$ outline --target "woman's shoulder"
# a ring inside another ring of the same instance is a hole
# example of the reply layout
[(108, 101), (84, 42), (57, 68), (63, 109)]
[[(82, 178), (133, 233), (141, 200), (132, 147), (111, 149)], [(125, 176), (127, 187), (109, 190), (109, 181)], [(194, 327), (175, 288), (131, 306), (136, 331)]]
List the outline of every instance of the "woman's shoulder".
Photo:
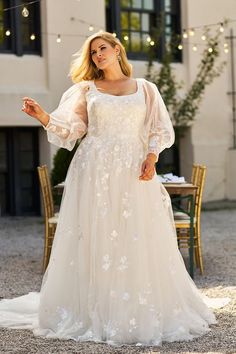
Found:
[(152, 94), (150, 93), (155, 94), (158, 90), (158, 89), (155, 83), (152, 82), (144, 78), (138, 78), (138, 79), (142, 84), (144, 88), (147, 92), (147, 93)]
[(152, 82), (148, 80), (145, 78), (138, 78), (136, 79), (142, 82), (144, 82), (142, 83), (148, 86), (156, 87), (156, 85)]
[(74, 85), (77, 89), (84, 90), (89, 90), (89, 89), (93, 83), (93, 80), (85, 80), (81, 81), (77, 83), (74, 84), (73, 87)]
[(75, 83), (68, 88), (62, 95), (60, 103), (62, 103), (67, 100), (71, 100), (76, 99), (82, 95), (80, 94), (86, 94), (87, 91), (89, 91), (91, 85), (91, 81), (90, 80), (86, 80)]

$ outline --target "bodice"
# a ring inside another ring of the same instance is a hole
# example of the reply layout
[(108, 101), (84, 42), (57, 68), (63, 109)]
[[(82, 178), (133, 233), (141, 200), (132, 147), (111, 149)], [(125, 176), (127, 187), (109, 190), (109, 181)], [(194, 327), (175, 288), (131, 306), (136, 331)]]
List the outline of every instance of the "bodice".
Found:
[(115, 137), (122, 140), (129, 140), (138, 139), (142, 128), (145, 117), (146, 109), (144, 93), (142, 87), (142, 83), (137, 79), (137, 91), (133, 94), (118, 96), (100, 92), (95, 85), (93, 81), (90, 82), (90, 87), (87, 95), (88, 125), (88, 131), (87, 136), (95, 136), (103, 138), (113, 138)]

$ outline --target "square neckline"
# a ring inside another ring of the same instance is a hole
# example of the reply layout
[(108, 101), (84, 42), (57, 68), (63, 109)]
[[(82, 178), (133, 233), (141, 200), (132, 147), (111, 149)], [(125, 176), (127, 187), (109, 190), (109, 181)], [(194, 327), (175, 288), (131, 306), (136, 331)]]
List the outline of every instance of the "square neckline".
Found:
[(92, 80), (93, 85), (96, 91), (97, 92), (102, 95), (108, 95), (114, 97), (126, 97), (130, 96), (135, 95), (138, 93), (139, 93), (139, 91), (140, 87), (138, 78), (135, 79), (136, 83), (136, 91), (134, 93), (123, 95), (116, 95), (108, 93), (103, 93), (99, 91), (95, 83), (95, 80)]

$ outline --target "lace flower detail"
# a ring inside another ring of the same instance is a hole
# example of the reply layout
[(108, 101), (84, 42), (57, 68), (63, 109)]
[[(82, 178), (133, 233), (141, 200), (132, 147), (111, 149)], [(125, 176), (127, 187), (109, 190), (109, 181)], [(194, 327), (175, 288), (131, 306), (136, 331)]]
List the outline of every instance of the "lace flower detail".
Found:
[(120, 259), (120, 263), (118, 267), (118, 270), (123, 271), (127, 269), (128, 267), (128, 261), (126, 256), (122, 256)]
[(103, 256), (103, 262), (102, 269), (106, 271), (110, 268), (112, 262), (110, 256), (107, 254)]

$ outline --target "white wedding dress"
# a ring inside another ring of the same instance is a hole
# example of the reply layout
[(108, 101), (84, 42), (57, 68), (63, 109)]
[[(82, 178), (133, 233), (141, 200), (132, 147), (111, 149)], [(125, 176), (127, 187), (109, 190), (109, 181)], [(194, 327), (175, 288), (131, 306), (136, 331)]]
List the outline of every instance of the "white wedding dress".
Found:
[[(99, 92), (93, 81), (88, 82), (86, 95), (87, 111), (87, 119), (78, 108), (67, 122), (61, 112), (72, 103), (75, 92), (79, 92), (79, 83), (68, 90), (58, 109), (52, 114), (47, 128), (49, 141), (71, 149), (77, 138), (87, 132), (75, 154), (67, 175), (58, 224), (49, 265), (44, 276), (40, 293), (33, 292), (13, 299), (5, 299), (0, 302), (0, 326), (32, 329), (35, 335), (82, 341), (106, 342), (112, 344), (160, 345), (162, 341), (190, 340), (209, 331), (209, 324), (216, 323), (215, 317), (187, 272), (183, 261), (178, 249), (169, 195), (156, 176), (150, 181), (140, 181), (139, 177), (142, 163), (146, 153), (140, 134), (144, 123), (146, 108), (143, 86), (145, 81), (137, 78), (138, 89), (135, 93), (123, 96), (116, 96)], [(149, 144), (149, 152), (155, 145), (155, 141)], [(171, 138), (170, 146), (173, 141), (173, 132), (169, 131)]]

